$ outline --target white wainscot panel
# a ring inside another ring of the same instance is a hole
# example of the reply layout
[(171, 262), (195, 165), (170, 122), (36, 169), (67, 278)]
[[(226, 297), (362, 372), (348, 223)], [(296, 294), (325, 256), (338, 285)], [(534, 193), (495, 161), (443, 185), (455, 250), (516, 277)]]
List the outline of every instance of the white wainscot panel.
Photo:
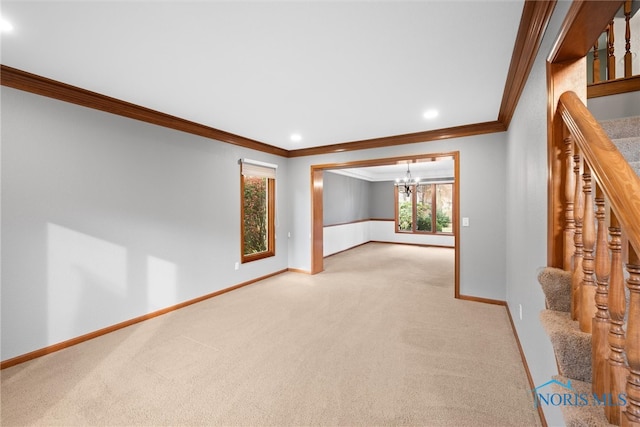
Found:
[(323, 256), (327, 256), (371, 241), (369, 228), (370, 220), (360, 222), (324, 227), (323, 236)]
[(455, 247), (455, 237), (450, 235), (425, 234), (395, 233), (395, 221), (370, 221), (370, 241), (400, 243)]

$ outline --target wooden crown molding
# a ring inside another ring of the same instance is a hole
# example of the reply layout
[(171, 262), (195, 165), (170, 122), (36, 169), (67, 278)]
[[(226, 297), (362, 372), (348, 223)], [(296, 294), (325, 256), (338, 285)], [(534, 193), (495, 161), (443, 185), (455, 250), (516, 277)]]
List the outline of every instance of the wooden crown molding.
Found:
[(440, 152), (427, 154), (409, 155), (405, 156), (389, 157), (373, 159), (369, 159), (336, 163), (319, 164), (311, 166), (312, 170), (344, 169), (345, 168), (357, 168), (377, 166), (395, 165), (396, 164), (417, 163), (423, 161), (434, 161), (441, 158), (450, 158), (454, 159), (459, 155), (459, 151), (453, 151), (449, 152)]
[(1, 85), (75, 104), (168, 128), (260, 151), (285, 157), (289, 156), (287, 150), (227, 132), (190, 121), (134, 104), (30, 73), (4, 65), (0, 65), (0, 81)]
[(498, 121), (504, 124), (508, 128), (536, 57), (545, 31), (557, 2), (556, 0), (535, 1), (527, 0), (524, 5), (523, 11), (507, 77), (501, 105), (498, 116)]
[(545, 30), (557, 0), (525, 0), (525, 3), (499, 113), (497, 120), (428, 131), (320, 146), (294, 150), (288, 150), (160, 112), (144, 107), (10, 67), (1, 64), (0, 75), (1, 85), (149, 123), (180, 131), (284, 157), (297, 157), (385, 147), (455, 138), (506, 131), (526, 82)]
[(501, 132), (506, 130), (503, 124), (496, 121), (473, 124), (421, 132), (350, 142), (293, 150), (289, 151), (289, 157), (297, 157), (324, 154), (328, 154), (349, 151), (393, 146), (407, 144), (454, 138), (490, 133)]

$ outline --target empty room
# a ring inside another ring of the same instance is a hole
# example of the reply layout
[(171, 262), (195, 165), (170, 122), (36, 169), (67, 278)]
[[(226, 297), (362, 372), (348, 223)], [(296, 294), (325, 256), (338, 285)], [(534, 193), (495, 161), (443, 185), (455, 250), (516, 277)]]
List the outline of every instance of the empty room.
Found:
[[(605, 424), (640, 425), (640, 396), (633, 387), (640, 371), (640, 324), (633, 322), (640, 310), (639, 154), (630, 148), (639, 135), (621, 134), (623, 129), (639, 130), (640, 84), (636, 42), (640, 2), (506, 1), (7, 1), (1, 4), (1, 246), (0, 425), (422, 426), (575, 425), (592, 420)], [(614, 30), (618, 75), (604, 67), (614, 45)], [(594, 393), (595, 403), (577, 404), (583, 393)], [(598, 405), (601, 395), (615, 396), (610, 405)], [(564, 392), (578, 400), (556, 401)]]

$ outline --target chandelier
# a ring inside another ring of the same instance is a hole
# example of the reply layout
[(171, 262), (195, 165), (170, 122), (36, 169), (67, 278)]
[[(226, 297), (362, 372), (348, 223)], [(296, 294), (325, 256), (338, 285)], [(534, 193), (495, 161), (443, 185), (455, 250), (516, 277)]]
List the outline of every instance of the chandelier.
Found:
[(396, 178), (395, 183), (396, 187), (403, 187), (404, 193), (408, 196), (412, 193), (411, 186), (420, 182), (420, 178), (416, 177), (417, 178), (412, 178), (411, 173), (409, 167), (409, 162), (407, 162), (407, 170), (404, 178)]

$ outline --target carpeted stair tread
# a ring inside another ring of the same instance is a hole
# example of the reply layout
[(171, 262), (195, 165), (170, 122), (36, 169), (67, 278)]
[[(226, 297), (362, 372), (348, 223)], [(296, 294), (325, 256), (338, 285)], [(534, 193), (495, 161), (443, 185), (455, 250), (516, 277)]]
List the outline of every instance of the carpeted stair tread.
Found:
[(554, 393), (562, 394), (569, 393), (575, 393), (589, 398), (589, 404), (581, 406), (573, 405), (560, 405), (564, 420), (567, 427), (592, 427), (609, 426), (611, 425), (607, 420), (602, 406), (598, 405), (593, 398), (591, 389), (592, 383), (576, 380), (559, 375), (552, 378), (560, 383), (570, 385), (571, 390), (555, 382), (550, 386)]
[(538, 280), (542, 288), (545, 295), (546, 307), (551, 310), (565, 312), (569, 312), (571, 307), (571, 272), (567, 272), (561, 269), (550, 267), (544, 267), (538, 271)]
[(628, 117), (609, 120), (599, 122), (611, 140), (639, 136), (640, 136), (640, 116), (634, 116), (632, 117)]
[(590, 382), (592, 378), (591, 366), (592, 344), (592, 338), (591, 334), (580, 331), (578, 322), (571, 319), (570, 313), (552, 310), (543, 310), (540, 314), (540, 320), (551, 341), (557, 361), (559, 374), (575, 380)]
[(601, 121), (600, 124), (611, 140), (634, 170), (639, 177), (640, 175), (640, 116), (634, 116)]

